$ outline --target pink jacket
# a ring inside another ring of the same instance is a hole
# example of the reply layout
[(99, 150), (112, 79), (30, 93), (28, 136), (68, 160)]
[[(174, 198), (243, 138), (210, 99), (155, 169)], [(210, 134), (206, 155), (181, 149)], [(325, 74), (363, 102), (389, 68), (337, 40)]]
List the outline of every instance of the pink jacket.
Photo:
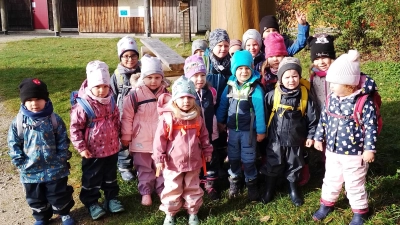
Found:
[[(90, 104), (95, 113), (97, 118), (104, 117), (106, 119), (95, 122), (94, 127), (92, 128), (87, 128), (87, 116), (83, 108), (77, 103), (72, 106), (70, 117), (71, 117), (70, 128), (71, 140), (74, 147), (80, 152), (85, 150), (89, 150), (93, 158), (103, 158), (114, 154), (119, 151), (119, 133), (120, 127), (118, 106), (115, 104), (113, 113), (112, 110), (112, 103), (104, 105), (93, 99), (85, 94), (85, 89), (88, 85), (86, 79), (82, 84), (77, 97), (85, 98)], [(87, 141), (86, 138), (86, 130), (87, 132)], [(110, 88), (110, 95), (112, 94)]]
[[(131, 152), (136, 152), (153, 153), (153, 141), (157, 126), (159, 116), (157, 112), (157, 102), (149, 102), (141, 105), (137, 107), (137, 112), (135, 115), (133, 102), (131, 96), (132, 90), (129, 94), (124, 97), (123, 106), (123, 112), (121, 120), (121, 133), (122, 135), (121, 140), (130, 141), (129, 150)], [(145, 84), (135, 88), (137, 102), (152, 99), (157, 99), (163, 93), (167, 92), (165, 86), (161, 85), (157, 92), (154, 94)]]
[(168, 124), (166, 120), (168, 116), (164, 114), (172, 112), (168, 105), (171, 98), (171, 94), (162, 94), (159, 98), (157, 103), (158, 105), (158, 111), (161, 115), (158, 124), (153, 144), (154, 149), (153, 156), (155, 163), (165, 163), (166, 168), (173, 171), (186, 172), (196, 170), (202, 168), (202, 154), (206, 157), (211, 156), (213, 149), (209, 141), (208, 132), (200, 115), (198, 115), (197, 119), (189, 120), (181, 120), (173, 117), (173, 124), (186, 125), (199, 123), (201, 127), (199, 137), (197, 134), (197, 129), (184, 129), (185, 134), (180, 130), (172, 129), (169, 134), (167, 131)]

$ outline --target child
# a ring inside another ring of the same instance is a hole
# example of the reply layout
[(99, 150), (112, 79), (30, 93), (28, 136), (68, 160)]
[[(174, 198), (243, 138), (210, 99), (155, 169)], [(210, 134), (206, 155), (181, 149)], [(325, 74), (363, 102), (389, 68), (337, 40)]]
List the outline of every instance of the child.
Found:
[[(206, 68), (202, 58), (194, 55), (189, 57), (185, 61), (184, 72), (185, 70), (185, 77), (189, 79), (194, 83), (196, 90), (196, 104), (201, 107), (202, 111), (201, 115), (203, 119), (209, 134), (209, 139), (211, 143), (218, 138), (218, 132), (216, 119), (214, 111), (214, 106), (216, 98), (216, 90), (212, 87), (206, 82)], [(211, 200), (215, 200), (219, 199), (219, 193), (217, 189), (215, 184), (218, 179), (218, 174), (220, 167), (220, 160), (216, 151), (213, 151), (212, 159), (211, 159), (210, 163), (207, 163), (206, 168), (207, 174), (203, 174), (205, 178), (205, 189), (208, 195)]]
[[(355, 50), (350, 50), (347, 54), (343, 54), (332, 63), (327, 73), (326, 81), (330, 83), (330, 88), (332, 92), (327, 99), (327, 107), (323, 109), (315, 137), (315, 142), (314, 147), (318, 150), (322, 151), (322, 142), (326, 143), (326, 170), (321, 192), (320, 207), (313, 215), (313, 220), (322, 220), (332, 211), (341, 191), (343, 182), (345, 183), (345, 187), (349, 201), (354, 214), (350, 225), (356, 225), (363, 224), (368, 217), (368, 197), (365, 187), (366, 177), (369, 165), (375, 158), (377, 135), (377, 119), (376, 108), (370, 97), (366, 100), (361, 118), (363, 126), (358, 126), (352, 118), (355, 103), (358, 97), (372, 90), (376, 87), (374, 82), (371, 82), (368, 89), (360, 89), (358, 85), (360, 82), (359, 53)], [(351, 119), (343, 119), (348, 117)]]
[(230, 165), (229, 174), (229, 180), (230, 184), (229, 195), (230, 198), (235, 197), (238, 193), (241, 186), (241, 166), (243, 164), (245, 179), (248, 189), (248, 197), (250, 201), (254, 201), (258, 200), (257, 175), (257, 171), (255, 163), (256, 157), (256, 143), (262, 141), (265, 137), (266, 128), (265, 123), (263, 98), (264, 94), (262, 87), (258, 82), (258, 72), (253, 70), (253, 58), (249, 51), (245, 50), (240, 50), (235, 53), (232, 59), (232, 63), (231, 72), (236, 76), (231, 76), (228, 81), (228, 85), (222, 94), (220, 106), (217, 111), (217, 120), (220, 129), (225, 129), (225, 123), (229, 131), (228, 146), (228, 156)]
[(303, 205), (303, 200), (297, 189), (297, 182), (299, 178), (300, 172), (304, 165), (303, 148), (312, 146), (314, 134), (318, 122), (318, 118), (313, 101), (312, 101), (307, 88), (300, 84), (302, 70), (300, 62), (297, 58), (285, 57), (279, 65), (278, 74), (278, 84), (275, 90), (268, 92), (265, 97), (266, 113), (266, 118), (269, 118), (267, 138), (267, 146), (266, 150), (267, 156), (267, 162), (260, 171), (267, 176), (267, 186), (262, 201), (266, 204), (273, 199), (278, 176), (284, 175), (289, 183), (289, 194), (294, 205), (299, 206)]
[(38, 79), (26, 78), (19, 85), (21, 104), (20, 111), (10, 126), (8, 133), (8, 142), (9, 152), (12, 162), (19, 170), (21, 183), (23, 184), (26, 195), (26, 199), (33, 212), (32, 215), (36, 221), (33, 225), (47, 225), (53, 213), (60, 214), (63, 225), (72, 225), (76, 223), (69, 215), (71, 209), (75, 203), (72, 197), (73, 188), (67, 184), (69, 172), (69, 163), (66, 161), (71, 158), (71, 154), (68, 150), (70, 142), (68, 138), (65, 124), (61, 118), (53, 112), (53, 107), (46, 84), (42, 81)]
[(207, 42), (206, 41), (201, 39), (196, 39), (198, 40), (194, 40), (192, 44), (192, 55), (197, 55), (201, 57), (204, 55), (206, 50), (207, 50), (208, 46)]
[(326, 97), (330, 94), (329, 84), (326, 80), (326, 74), (330, 66), (335, 59), (336, 55), (334, 47), (334, 37), (324, 34), (317, 34), (308, 38), (308, 44), (310, 48), (310, 54), (312, 63), (310, 78), (311, 92), (315, 98), (316, 102), (315, 102), (318, 110), (321, 111), (325, 103)]
[[(110, 90), (110, 77), (107, 65), (103, 62), (96, 60), (88, 63), (86, 69), (87, 78), (82, 84), (78, 94), (78, 98), (85, 99), (93, 110), (96, 117), (94, 121), (89, 121), (84, 109), (79, 103), (72, 106), (71, 113), (71, 122), (70, 126), (71, 138), (73, 144), (82, 157), (82, 186), (80, 196), (81, 202), (87, 207), (92, 218), (95, 220), (103, 216), (106, 209), (113, 213), (124, 211), (123, 205), (117, 200), (119, 189), (116, 173), (119, 147), (119, 133), (120, 129), (119, 112), (118, 108), (112, 98), (112, 93)], [(105, 200), (103, 209), (98, 203), (98, 200), (101, 196), (100, 189), (104, 190)], [(88, 126), (92, 122), (94, 123), (93, 127)]]
[(175, 81), (172, 87), (172, 96), (168, 94), (162, 94), (158, 100), (158, 110), (161, 115), (158, 124), (153, 144), (154, 145), (153, 158), (156, 162), (157, 170), (163, 170), (164, 182), (165, 187), (161, 194), (161, 203), (160, 210), (164, 211), (166, 216), (163, 224), (175, 225), (175, 214), (179, 211), (182, 206), (186, 209), (189, 215), (189, 225), (198, 225), (199, 221), (197, 215), (199, 209), (203, 202), (202, 197), (204, 193), (200, 186), (199, 172), (202, 165), (202, 156), (208, 163), (211, 159), (212, 151), (212, 147), (209, 141), (209, 136), (204, 121), (201, 117), (201, 109), (195, 102), (196, 91), (192, 82), (183, 76)]
[[(128, 94), (131, 89), (130, 79), (131, 75), (136, 73), (140, 73), (140, 66), (139, 55), (137, 45), (135, 40), (129, 36), (125, 36), (117, 42), (117, 49), (118, 55), (120, 62), (111, 78), (111, 87), (114, 99), (117, 104), (119, 111), (122, 112), (123, 101), (124, 97)], [(125, 181), (131, 181), (136, 177), (132, 171), (133, 166), (132, 162), (132, 158), (129, 154), (129, 150), (121, 148), (118, 154), (118, 169), (121, 174), (121, 178)]]
[(229, 45), (229, 55), (232, 57), (234, 53), (238, 50), (241, 50), (242, 48), (242, 42), (239, 40), (235, 39), (231, 39)]
[(244, 33), (242, 38), (243, 42), (243, 49), (248, 50), (251, 54), (253, 58), (254, 63), (254, 67), (259, 73), (262, 64), (265, 59), (265, 55), (261, 52), (262, 42), (261, 34), (255, 29), (249, 29)]
[[(287, 35), (283, 35), (284, 37), (284, 42), (289, 56), (292, 56), (303, 49), (306, 45), (306, 42), (309, 35), (309, 29), (310, 27), (306, 20), (305, 14), (298, 11), (295, 14), (298, 25), (298, 32), (296, 40), (291, 40)], [(275, 16), (271, 15), (267, 15), (262, 18), (259, 23), (261, 36), (265, 39), (269, 34), (274, 33), (280, 33), (279, 25), (277, 20)], [(271, 46), (265, 45), (264, 47), (267, 48)]]
[[(122, 118), (121, 141), (124, 147), (129, 145), (129, 150), (133, 158), (135, 167), (138, 173), (138, 189), (142, 197), (141, 204), (147, 206), (152, 205), (151, 193), (156, 192), (159, 196), (164, 186), (164, 180), (162, 176), (156, 177), (155, 165), (151, 157), (153, 150), (153, 138), (157, 127), (158, 117), (156, 100), (163, 93), (167, 93), (166, 87), (163, 83), (164, 75), (161, 62), (158, 58), (146, 55), (141, 58), (142, 66), (142, 71), (139, 79), (136, 85), (132, 87), (131, 93), (125, 97), (124, 101)], [(132, 86), (134, 81), (131, 81)]]

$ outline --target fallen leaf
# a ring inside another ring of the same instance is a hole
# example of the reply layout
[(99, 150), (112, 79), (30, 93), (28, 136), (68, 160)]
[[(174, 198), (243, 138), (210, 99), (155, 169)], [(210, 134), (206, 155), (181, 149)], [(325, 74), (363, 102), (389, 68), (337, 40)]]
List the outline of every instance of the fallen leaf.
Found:
[(265, 222), (269, 221), (270, 217), (271, 216), (265, 216), (261, 218), (260, 219), (261, 222)]

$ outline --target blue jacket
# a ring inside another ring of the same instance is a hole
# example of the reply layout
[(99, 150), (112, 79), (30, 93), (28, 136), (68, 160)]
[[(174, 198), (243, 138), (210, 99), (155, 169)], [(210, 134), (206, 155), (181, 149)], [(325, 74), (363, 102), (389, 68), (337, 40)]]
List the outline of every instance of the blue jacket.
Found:
[(343, 116), (352, 116), (355, 104), (358, 97), (363, 94), (367, 94), (377, 90), (375, 82), (367, 76), (364, 87), (357, 92), (347, 97), (339, 99), (338, 97), (333, 94), (329, 95), (328, 110), (324, 105), (314, 140), (326, 142), (326, 150), (339, 154), (354, 155), (362, 155), (364, 150), (370, 150), (375, 152), (376, 148), (377, 134), (377, 124), (376, 109), (371, 97), (368, 97), (363, 108), (362, 119), (363, 126), (357, 126), (353, 119), (341, 119), (328, 115), (326, 110), (332, 113)]
[[(64, 122), (57, 114), (56, 116), (57, 124), (57, 132), (54, 133), (52, 123), (50, 117), (43, 119), (46, 120), (37, 127), (33, 129), (24, 129), (24, 139), (19, 138), (17, 129), (16, 118), (13, 120), (8, 132), (8, 143), (9, 151), (8, 153), (11, 158), (13, 164), (17, 167), (20, 172), (20, 179), (22, 183), (39, 183), (53, 181), (65, 177), (69, 175), (69, 168), (67, 160), (71, 157), (71, 152), (68, 150), (70, 141), (67, 135), (67, 130)], [(33, 124), (34, 122), (32, 118), (23, 115), (23, 122), (27, 124)]]
[[(250, 131), (250, 123), (257, 134), (264, 134), (266, 130), (264, 111), (264, 92), (262, 86), (258, 83), (259, 75), (255, 70), (252, 75), (243, 85), (239, 86), (237, 82), (237, 78), (233, 75), (229, 78), (227, 87), (224, 90), (221, 96), (220, 105), (216, 114), (218, 123), (226, 123), (228, 128), (243, 131)], [(255, 117), (254, 124), (251, 124), (251, 110), (254, 110)], [(248, 96), (251, 96), (251, 103), (249, 103)], [(232, 93), (228, 93), (230, 88)], [(227, 96), (233, 94), (237, 96)]]
[(298, 30), (297, 39), (295, 40), (291, 40), (287, 35), (283, 34), (284, 40), (287, 50), (289, 56), (293, 56), (294, 55), (303, 49), (306, 45), (307, 38), (309, 37), (309, 29), (310, 27), (308, 23), (305, 25), (298, 24)]

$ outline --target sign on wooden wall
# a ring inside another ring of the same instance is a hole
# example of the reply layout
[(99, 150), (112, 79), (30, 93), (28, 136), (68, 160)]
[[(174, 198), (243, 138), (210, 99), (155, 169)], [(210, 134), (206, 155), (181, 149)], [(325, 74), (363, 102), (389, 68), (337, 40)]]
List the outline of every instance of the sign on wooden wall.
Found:
[[(144, 17), (145, 13), (144, 1), (142, 0), (118, 0), (118, 16), (121, 17)], [(150, 2), (150, 9), (151, 7), (151, 0)]]

